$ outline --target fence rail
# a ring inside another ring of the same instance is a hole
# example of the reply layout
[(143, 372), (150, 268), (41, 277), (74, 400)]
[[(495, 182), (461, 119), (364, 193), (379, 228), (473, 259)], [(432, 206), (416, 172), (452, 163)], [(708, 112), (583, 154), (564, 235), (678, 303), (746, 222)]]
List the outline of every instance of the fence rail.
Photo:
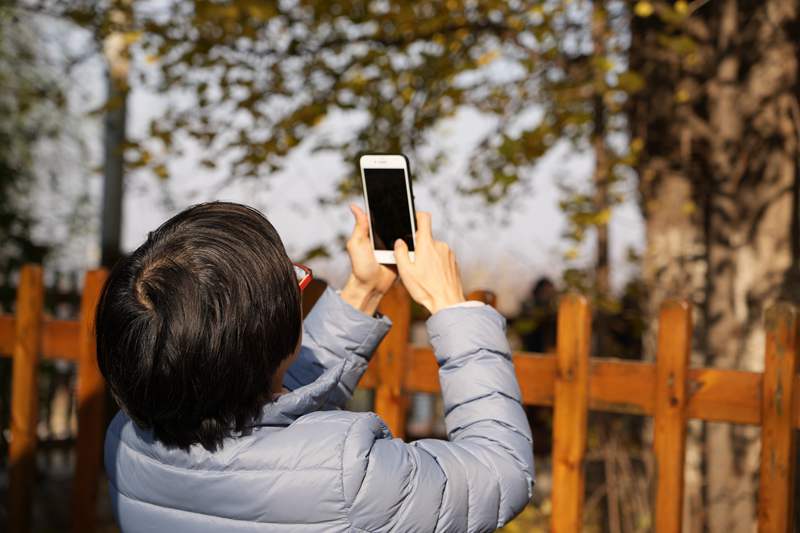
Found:
[[(764, 373), (707, 368), (688, 368), (692, 324), (689, 305), (682, 302), (666, 302), (660, 314), (656, 363), (590, 358), (591, 314), (585, 298), (572, 295), (563, 298), (559, 310), (556, 355), (514, 353), (514, 362), (525, 405), (554, 406), (553, 486), (552, 531), (560, 532), (579, 531), (581, 524), (588, 410), (654, 416), (654, 442), (656, 467), (656, 530), (660, 533), (681, 531), (686, 425), (689, 419), (757, 425), (763, 429), (758, 514), (759, 531), (782, 532), (791, 530), (795, 429), (800, 427), (800, 398), (797, 372), (798, 312), (794, 306), (780, 303), (767, 312)], [(28, 265), (21, 272), (15, 316), (0, 316), (0, 354), (13, 357), (9, 508), (9, 531), (29, 531), (36, 444), (36, 368), (39, 358), (72, 360), (79, 364), (77, 460), (72, 502), (72, 531), (91, 531), (94, 527), (104, 421), (103, 384), (96, 363), (91, 320), (106, 273), (102, 270), (87, 272), (79, 321), (50, 320), (42, 315), (42, 272), (40, 266)], [(380, 310), (393, 320), (394, 326), (380, 347), (360, 386), (375, 389), (375, 409), (397, 436), (404, 436), (408, 392), (439, 392), (438, 368), (430, 348), (408, 345), (411, 311), (408, 296), (400, 285), (385, 297)], [(493, 303), (492, 293), (476, 292), (470, 297)]]

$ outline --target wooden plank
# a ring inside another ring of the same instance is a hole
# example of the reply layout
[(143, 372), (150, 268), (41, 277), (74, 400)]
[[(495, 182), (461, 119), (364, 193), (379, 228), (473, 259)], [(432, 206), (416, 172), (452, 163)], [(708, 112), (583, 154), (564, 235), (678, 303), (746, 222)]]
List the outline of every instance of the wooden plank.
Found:
[[(514, 358), (514, 363), (523, 398), (523, 402), (528, 405), (552, 405), (555, 375), (555, 356), (527, 353), (515, 353)], [(431, 347), (413, 346), (410, 351), (405, 383), (406, 390), (412, 392), (439, 393), (441, 389), (438, 378), (438, 367)]]
[(514, 354), (513, 360), (524, 403), (530, 405), (541, 405), (552, 406), (554, 402), (555, 379), (556, 373), (556, 357), (552, 355), (545, 355), (523, 354)]
[[(753, 425), (760, 425), (761, 374), (753, 372), (704, 368), (689, 369), (689, 383), (688, 418)], [(593, 358), (590, 364), (589, 406), (590, 410), (651, 416), (655, 411), (655, 398), (654, 393), (656, 370), (654, 364), (635, 361)], [(513, 357), (525, 405), (552, 406), (556, 368), (555, 356), (517, 351)], [(434, 393), (439, 393), (438, 370), (430, 347), (411, 346), (405, 386), (408, 391)], [(795, 427), (800, 428), (800, 416), (795, 416)], [(796, 411), (800, 411), (800, 400), (795, 397)], [(371, 384), (362, 382), (362, 386), (368, 389)]]
[(568, 294), (560, 303), (558, 317), (556, 366), (554, 394), (553, 472), (551, 530), (556, 533), (581, 531), (582, 527), (582, 513), (584, 494), (584, 461), (587, 439), (587, 423), (589, 388), (589, 353), (591, 329), (591, 316), (588, 303), (584, 297)]
[(359, 388), (368, 389), (372, 389), (376, 387), (378, 382), (378, 376), (377, 363), (371, 363), (367, 368), (358, 385)]
[(15, 338), (15, 321), (13, 315), (0, 315), (0, 356), (9, 356), (13, 353)]
[(792, 426), (792, 410), (796, 395), (794, 386), (797, 368), (798, 312), (792, 305), (781, 303), (767, 311), (765, 323), (766, 337), (765, 366), (763, 382), (761, 446), (758, 511), (758, 527), (760, 532), (792, 532), (794, 466), (796, 461), (795, 446), (795, 432)]
[(96, 526), (96, 507), (98, 483), (100, 477), (105, 418), (105, 383), (98, 367), (94, 331), (94, 316), (99, 297), (108, 274), (104, 269), (89, 271), (85, 280), (81, 304), (80, 327), (80, 355), (78, 371), (77, 400), (78, 431), (76, 447), (76, 468), (72, 493), (72, 531), (77, 533), (94, 531)]
[(400, 284), (396, 284), (384, 297), (379, 308), (380, 312), (389, 317), (394, 325), (377, 349), (376, 359), (378, 379), (375, 396), (375, 411), (385, 422), (395, 437), (402, 438), (405, 432), (406, 412), (407, 399), (404, 394), (404, 380), (409, 342), (410, 318), (410, 299), (404, 287)]
[(46, 359), (63, 359), (79, 361), (81, 352), (81, 323), (77, 320), (45, 320), (42, 342), (42, 351), (41, 356)]
[(410, 392), (439, 393), (441, 392), (438, 376), (439, 367), (431, 347), (412, 347), (409, 351), (409, 361), (406, 369), (405, 382), (405, 389)]
[(20, 282), (17, 293), (12, 372), (11, 421), (11, 440), (9, 450), (10, 477), (9, 482), (9, 513), (8, 524), (10, 532), (25, 532), (30, 530), (31, 508), (35, 478), (36, 432), (38, 420), (38, 395), (37, 372), (39, 345), (41, 333), (44, 296), (42, 270), (39, 265), (23, 265), (20, 274)]
[(665, 303), (660, 312), (656, 367), (654, 430), (654, 452), (656, 464), (656, 532), (661, 533), (680, 533), (682, 526), (685, 455), (689, 385), (688, 372), (692, 334), (691, 309), (687, 302), (674, 301)]
[[(650, 415), (654, 412), (652, 391), (655, 381), (655, 366), (648, 363), (601, 359), (592, 359), (590, 370), (590, 410), (634, 414)], [(556, 369), (556, 356), (523, 352), (515, 352), (514, 363), (523, 398), (523, 403), (527, 405), (552, 406), (554, 393)], [(413, 346), (410, 351), (410, 358), (405, 385), (406, 391), (433, 393), (441, 392), (438, 377), (438, 369), (431, 347)]]
[(760, 410), (762, 374), (754, 372), (706, 368), (690, 369), (690, 388), (691, 394), (688, 410), (688, 418), (716, 422), (729, 422), (739, 424), (759, 425), (762, 419)]
[(590, 410), (620, 413), (644, 415), (651, 415), (655, 412), (654, 403), (655, 365), (651, 363), (606, 359), (591, 359), (591, 366), (589, 396)]
[[(79, 349), (80, 323), (75, 320), (60, 320), (44, 319), (42, 325), (40, 353), (40, 357), (44, 359), (56, 359), (77, 360), (79, 356)], [(16, 337), (14, 316), (9, 315), (0, 316), (0, 357), (11, 357)]]

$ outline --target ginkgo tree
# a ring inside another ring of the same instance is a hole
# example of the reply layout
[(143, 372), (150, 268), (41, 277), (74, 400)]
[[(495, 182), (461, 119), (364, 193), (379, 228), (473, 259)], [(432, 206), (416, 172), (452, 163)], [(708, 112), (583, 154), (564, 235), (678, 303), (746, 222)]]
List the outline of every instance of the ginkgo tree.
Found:
[(421, 146), (425, 146), (436, 125), (467, 106), (490, 117), (494, 124), (471, 154), (469, 176), (461, 185), (461, 192), (479, 195), (491, 203), (507, 200), (540, 158), (557, 143), (565, 141), (597, 155), (594, 188), (566, 191), (563, 206), (571, 222), (568, 236), (579, 247), (589, 229), (596, 229), (598, 238), (595, 286), (606, 297), (609, 289), (608, 224), (610, 209), (623, 198), (613, 188), (635, 156), (627, 141), (622, 112), (629, 93), (641, 89), (640, 76), (625, 69), (625, 26), (629, 13), (626, 2), (487, 1), (341, 2), (305, 0), (273, 3), (253, 2), (174, 1), (169, 4), (169, 16), (153, 17), (142, 25), (140, 46), (148, 59), (150, 79), (164, 93), (180, 88), (165, 114), (151, 124), (150, 135), (161, 142), (140, 144), (131, 154), (131, 164), (151, 167), (158, 176), (168, 176), (168, 160), (176, 135), (186, 135), (202, 146), (207, 156), (202, 163), (212, 168), (228, 160), (224, 173), (232, 179), (265, 177), (279, 168), (286, 156), (312, 133), (315, 126), (335, 111), (356, 111), (367, 116), (353, 135), (343, 139), (316, 138), (316, 149), (335, 150), (353, 167), (338, 179), (338, 193), (344, 197), (357, 191), (357, 154), (367, 152), (405, 152), (414, 158), (419, 175), (429, 175), (447, 159), (441, 152), (422, 157)]
[[(479, 195), (491, 203), (508, 199), (534, 164), (558, 142), (566, 141), (599, 154), (594, 188), (602, 194), (569, 190), (564, 205), (572, 225), (568, 236), (580, 244), (589, 228), (605, 228), (617, 197), (612, 190), (622, 168), (631, 164), (631, 152), (624, 133), (623, 107), (629, 93), (641, 87), (638, 75), (625, 69), (625, 27), (630, 11), (627, 1), (595, 2), (472, 0), (383, 1), (379, 0), (290, 0), (275, 2), (256, 0), (61, 0), (18, 0), (29, 7), (61, 16), (91, 30), (101, 42), (110, 35), (123, 36), (127, 55), (144, 59), (130, 64), (129, 83), (141, 83), (170, 100), (163, 113), (151, 122), (147, 137), (125, 142), (128, 169), (146, 168), (164, 180), (170, 175), (169, 165), (185, 138), (199, 145), (205, 155), (202, 164), (217, 169), (231, 179), (268, 179), (300, 143), (313, 139), (314, 149), (336, 151), (352, 167), (338, 179), (338, 194), (344, 197), (357, 191), (356, 155), (367, 151), (404, 152), (414, 157), (417, 174), (424, 178), (446, 162), (446, 153), (424, 151), (436, 126), (467, 106), (486, 115), (493, 125), (470, 155), (469, 175), (460, 186), (462, 193)], [(365, 117), (351, 135), (332, 139), (314, 135), (316, 125), (340, 112), (353, 112)], [(601, 239), (598, 257), (607, 281), (607, 239)], [(109, 101), (109, 111), (119, 107), (122, 90)], [(130, 12), (128, 18), (111, 15)]]

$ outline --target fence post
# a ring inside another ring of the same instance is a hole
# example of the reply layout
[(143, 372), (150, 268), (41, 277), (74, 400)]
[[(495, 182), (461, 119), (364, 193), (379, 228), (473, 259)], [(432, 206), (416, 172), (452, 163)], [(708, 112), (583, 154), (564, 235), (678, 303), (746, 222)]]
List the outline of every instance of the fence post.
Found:
[(378, 378), (375, 395), (375, 412), (385, 421), (395, 437), (403, 438), (405, 433), (406, 413), (406, 399), (403, 392), (403, 384), (408, 353), (410, 322), (410, 299), (403, 285), (398, 282), (384, 297), (378, 309), (392, 320), (393, 326), (376, 351)]
[(72, 496), (72, 530), (77, 533), (82, 532), (90, 533), (96, 529), (96, 507), (97, 491), (100, 474), (105, 418), (104, 405), (105, 385), (97, 363), (94, 330), (94, 316), (100, 293), (107, 277), (107, 272), (103, 269), (89, 271), (86, 275), (81, 302), (80, 321), (80, 355), (78, 369), (77, 404), (78, 430), (76, 449), (76, 468)]
[(795, 431), (793, 427), (794, 379), (797, 369), (798, 311), (790, 304), (780, 303), (767, 310), (765, 319), (766, 341), (761, 412), (762, 420), (759, 496), (758, 507), (758, 526), (760, 532), (782, 532), (792, 531), (794, 466), (796, 458), (795, 451)]
[(467, 295), (465, 299), (472, 301), (479, 301), (484, 303), (494, 308), (498, 307), (497, 306), (497, 297), (495, 293), (489, 290), (474, 290)]
[(567, 295), (562, 299), (559, 307), (557, 333), (556, 375), (554, 389), (552, 524), (552, 531), (558, 533), (570, 533), (582, 530), (582, 512), (584, 493), (584, 457), (586, 452), (589, 370), (589, 353), (591, 330), (591, 316), (587, 299), (577, 295)]
[(662, 305), (659, 322), (656, 375), (654, 426), (654, 445), (657, 479), (655, 516), (657, 533), (679, 533), (682, 528), (682, 518), (684, 486), (685, 442), (687, 429), (688, 375), (692, 333), (691, 309), (687, 302), (671, 301)]
[(43, 320), (42, 316), (44, 297), (41, 266), (29, 264), (21, 268), (15, 314), (15, 337), (12, 362), (11, 437), (9, 452), (9, 532), (25, 532), (30, 530), (31, 520), (31, 506), (35, 480), (36, 432), (38, 420), (38, 398), (37, 367)]

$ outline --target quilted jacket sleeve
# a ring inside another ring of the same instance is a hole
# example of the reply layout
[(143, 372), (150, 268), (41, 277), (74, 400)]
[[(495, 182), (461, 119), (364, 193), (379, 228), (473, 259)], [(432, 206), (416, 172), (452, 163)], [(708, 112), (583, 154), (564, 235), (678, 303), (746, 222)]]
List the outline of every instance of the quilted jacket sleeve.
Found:
[[(505, 322), (502, 316), (488, 306), (477, 308), (454, 308), (442, 310), (428, 321), (429, 334), (440, 366), (440, 375), (449, 441), (428, 439), (407, 444), (398, 439), (378, 439), (363, 453), (362, 481), (344, 483), (346, 500), (352, 497), (349, 516), (354, 528), (370, 531), (491, 531), (503, 525), (521, 511), (530, 499), (534, 475), (531, 431), (520, 402), (521, 398), (505, 333)], [(358, 487), (348, 492), (347, 486)]]
[(364, 372), (373, 353), (392, 325), (387, 317), (374, 318), (359, 311), (344, 301), (335, 291), (328, 287), (304, 321), (302, 347), (297, 359), (288, 370), (284, 378), (284, 385), (290, 391), (313, 382), (325, 372), (339, 366), (341, 367), (341, 377), (336, 391), (328, 399), (328, 408), (340, 408), (351, 398), (353, 391)]

